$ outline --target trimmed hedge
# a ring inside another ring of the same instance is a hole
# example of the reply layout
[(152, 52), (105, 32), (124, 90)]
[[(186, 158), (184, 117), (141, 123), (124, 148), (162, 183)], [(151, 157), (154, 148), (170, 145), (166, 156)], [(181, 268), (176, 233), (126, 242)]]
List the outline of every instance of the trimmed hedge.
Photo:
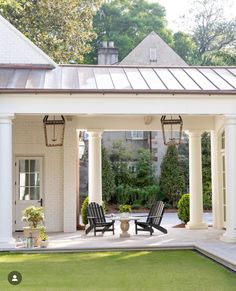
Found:
[(185, 223), (186, 224), (190, 219), (189, 202), (189, 194), (183, 194), (179, 201), (178, 202), (178, 215), (179, 219)]
[(87, 211), (87, 207), (89, 203), (89, 201), (88, 197), (86, 197), (83, 202), (81, 209), (82, 221), (84, 225), (88, 224)]

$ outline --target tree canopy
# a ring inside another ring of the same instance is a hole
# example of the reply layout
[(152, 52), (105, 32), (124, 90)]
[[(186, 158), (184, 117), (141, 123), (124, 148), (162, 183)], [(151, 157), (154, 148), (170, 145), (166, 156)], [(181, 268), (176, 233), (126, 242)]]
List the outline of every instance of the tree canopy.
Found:
[(92, 22), (92, 18), (101, 4), (102, 0), (0, 0), (0, 13), (14, 25), (18, 29), (46, 53), (58, 63), (69, 62), (83, 62), (83, 56), (90, 51), (90, 42), (96, 35), (93, 31)]
[(154, 31), (158, 33), (162, 38), (170, 44), (174, 41), (170, 30), (167, 29), (167, 24), (165, 16), (165, 9), (157, 3), (150, 3), (144, 0), (111, 0), (105, 2), (98, 11), (93, 20), (93, 24), (94, 30), (98, 36), (96, 40), (92, 42), (93, 49), (92, 53), (88, 56), (87, 62), (96, 63), (96, 51), (102, 41), (114, 41), (119, 50), (119, 60), (123, 59), (133, 48), (151, 32)]
[[(224, 4), (228, 1), (216, 0), (192, 0), (192, 5), (193, 9), (189, 10), (190, 18), (186, 17), (187, 24), (193, 23), (191, 32), (193, 40), (197, 48), (197, 53), (189, 64), (199, 63), (201, 65), (236, 65), (236, 55), (235, 51), (236, 45), (236, 18), (232, 19), (227, 19), (224, 15)], [(189, 47), (183, 44), (185, 48)]]

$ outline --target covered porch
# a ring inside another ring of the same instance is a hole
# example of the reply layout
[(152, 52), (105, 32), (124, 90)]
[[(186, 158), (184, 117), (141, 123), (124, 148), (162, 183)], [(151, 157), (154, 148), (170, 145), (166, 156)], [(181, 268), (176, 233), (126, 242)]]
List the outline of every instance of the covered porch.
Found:
[[(213, 228), (222, 229), (225, 225), (226, 231), (220, 231), (222, 240), (229, 242), (236, 242), (236, 185), (235, 181), (236, 167), (236, 128), (235, 69), (217, 68), (150, 68), (79, 66), (59, 66), (53, 70), (34, 68), (2, 68), (0, 74), (4, 77), (0, 90), (0, 102), (1, 106), (0, 119), (0, 239), (1, 248), (12, 245), (12, 231), (14, 227), (12, 211), (14, 203), (13, 161), (17, 155), (31, 156), (40, 155), (45, 160), (44, 169), (47, 173), (45, 181), (45, 199), (46, 225), (49, 224), (49, 231), (76, 232), (76, 183), (78, 177), (76, 130), (87, 130), (89, 137), (89, 201), (101, 203), (102, 199), (101, 168), (101, 143), (102, 133), (107, 130), (140, 130), (145, 131), (160, 130), (160, 119), (162, 115), (182, 115), (184, 130), (189, 136), (190, 200), (190, 220), (187, 226), (189, 230), (208, 228), (203, 218), (201, 150), (201, 132), (211, 131), (213, 219)], [(67, 120), (63, 147), (56, 153), (52, 148), (50, 152), (41, 146), (44, 142), (42, 127), (42, 119), (45, 114), (65, 116)], [(49, 220), (55, 219), (54, 210), (60, 222), (55, 230)], [(22, 141), (26, 127), (32, 135), (27, 142)], [(59, 185), (60, 199), (59, 203), (53, 189)], [(58, 176), (50, 181), (51, 174), (60, 168)], [(51, 199), (52, 192), (55, 197), (56, 208)], [(225, 155), (225, 165), (222, 164), (222, 155)]]

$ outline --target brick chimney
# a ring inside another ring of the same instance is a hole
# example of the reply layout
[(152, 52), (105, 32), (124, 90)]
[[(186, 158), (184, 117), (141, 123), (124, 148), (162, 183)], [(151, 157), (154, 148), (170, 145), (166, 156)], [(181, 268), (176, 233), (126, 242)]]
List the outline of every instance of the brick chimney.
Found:
[(114, 47), (114, 42), (112, 41), (103, 41), (100, 48), (98, 50), (98, 65), (112, 65), (118, 63), (118, 49)]

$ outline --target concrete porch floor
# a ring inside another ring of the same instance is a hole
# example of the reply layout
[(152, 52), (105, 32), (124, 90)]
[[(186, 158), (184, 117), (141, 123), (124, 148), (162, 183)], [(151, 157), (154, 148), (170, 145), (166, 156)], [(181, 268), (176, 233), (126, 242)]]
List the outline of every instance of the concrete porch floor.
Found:
[[(206, 230), (190, 230), (183, 228), (173, 228), (173, 226), (180, 223), (176, 213), (165, 213), (162, 224), (163, 227), (167, 228), (169, 234), (164, 234), (156, 230), (151, 237), (148, 232), (140, 232), (135, 236), (134, 223), (131, 221), (129, 232), (132, 235), (128, 238), (120, 238), (120, 224), (117, 220), (115, 224), (115, 235), (112, 235), (112, 232), (107, 232), (103, 234), (98, 234), (95, 238), (92, 231), (86, 236), (84, 231), (78, 231), (74, 233), (49, 233), (49, 247), (45, 249), (35, 248), (34, 249), (18, 248), (12, 249), (8, 251), (21, 252), (37, 252), (41, 251), (52, 252), (65, 252), (88, 251), (124, 250), (150, 250), (173, 249), (194, 249), (202, 253), (235, 271), (236, 271), (236, 244), (231, 244), (220, 241), (220, 237), (224, 232), (224, 230), (216, 230), (210, 227)], [(204, 213), (204, 221), (210, 225), (212, 224), (212, 218), (211, 213)], [(15, 234), (16, 238), (19, 234), (19, 233)]]

